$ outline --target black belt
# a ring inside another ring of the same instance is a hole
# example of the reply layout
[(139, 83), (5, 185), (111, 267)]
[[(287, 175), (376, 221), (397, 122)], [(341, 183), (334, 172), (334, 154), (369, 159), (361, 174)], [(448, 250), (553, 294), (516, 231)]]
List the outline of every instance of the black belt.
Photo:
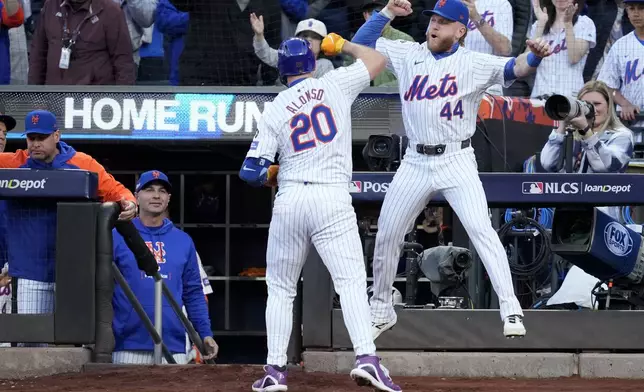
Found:
[[(441, 155), (445, 152), (446, 148), (446, 144), (433, 145), (417, 144), (416, 149), (417, 153), (425, 155)], [(461, 142), (461, 149), (464, 149), (471, 146), (471, 138)]]

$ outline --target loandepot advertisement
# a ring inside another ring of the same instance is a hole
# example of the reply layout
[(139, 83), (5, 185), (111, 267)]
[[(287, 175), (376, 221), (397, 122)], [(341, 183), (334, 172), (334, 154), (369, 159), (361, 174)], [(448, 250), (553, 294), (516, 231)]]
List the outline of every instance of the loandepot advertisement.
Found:
[[(268, 101), (272, 99), (271, 95), (225, 94), (152, 94), (158, 97), (128, 98), (126, 94), (112, 94), (108, 96), (96, 94), (70, 96), (64, 97), (64, 107), (56, 112), (59, 127), (65, 139), (214, 139), (230, 137), (238, 139), (252, 139), (265, 105), (271, 102), (260, 102), (264, 99)], [(20, 133), (9, 133), (10, 137), (16, 138), (22, 137)]]

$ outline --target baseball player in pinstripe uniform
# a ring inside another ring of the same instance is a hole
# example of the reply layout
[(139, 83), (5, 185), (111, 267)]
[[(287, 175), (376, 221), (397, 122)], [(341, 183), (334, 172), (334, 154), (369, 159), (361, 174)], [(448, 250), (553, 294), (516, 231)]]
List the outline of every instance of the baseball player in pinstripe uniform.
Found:
[[(170, 198), (171, 186), (167, 176), (160, 171), (152, 170), (142, 174), (136, 186), (136, 195), (139, 206), (139, 216), (132, 221), (153, 254), (159, 266), (159, 272), (180, 306), (184, 305), (189, 319), (202, 339), (208, 352), (204, 359), (215, 358), (219, 348), (213, 338), (193, 241), (188, 234), (178, 229), (165, 215)], [(115, 348), (112, 356), (114, 363), (127, 364), (153, 364), (153, 354), (154, 346), (151, 336), (130, 304), (121, 287), (117, 286), (114, 291), (113, 303), (114, 313), (113, 329), (115, 340)], [(117, 231), (113, 229), (114, 245), (114, 260), (150, 319), (154, 319), (154, 280), (139, 270), (134, 255), (126, 245), (123, 238)], [(177, 315), (164, 303), (163, 310), (162, 339), (178, 364), (187, 364), (185, 330)]]
[[(254, 392), (287, 391), (287, 349), (292, 329), (293, 303), (299, 278), (312, 242), (328, 269), (340, 298), (344, 321), (353, 344), (357, 360), (350, 376), (361, 385), (370, 385), (378, 391), (402, 391), (393, 382), (375, 354), (376, 350), (370, 329), (368, 300), (366, 290), (366, 277), (358, 228), (349, 188), (352, 173), (351, 132), (351, 106), (356, 97), (385, 66), (385, 58), (372, 49), (351, 43), (332, 33), (323, 39), (322, 50), (327, 54), (331, 52), (349, 54), (358, 60), (353, 65), (330, 71), (319, 79), (311, 77), (315, 67), (315, 57), (308, 42), (298, 38), (283, 41), (279, 50), (278, 69), (289, 88), (281, 93), (265, 108), (255, 136), (239, 174), (243, 180), (254, 186), (279, 184), (270, 225), (267, 252), (266, 281), (268, 288), (266, 315), (268, 354), (265, 374), (251, 386)], [(279, 152), (279, 168), (272, 164)]]
[(469, 18), (468, 8), (460, 0), (439, 0), (433, 10), (423, 11), (431, 17), (427, 32), (427, 44), (378, 38), (383, 26), (397, 16), (405, 16), (411, 13), (410, 3), (405, 0), (390, 0), (387, 6), (361, 27), (354, 38), (354, 42), (373, 46), (388, 59), (388, 67), (398, 77), (404, 124), (410, 143), (403, 160), (388, 189), (380, 214), (373, 261), (374, 283), (374, 295), (371, 300), (372, 330), (374, 339), (398, 321), (390, 298), (404, 236), (413, 228), (413, 223), (435, 192), (441, 192), (462, 222), (484, 265), (499, 299), (505, 336), (523, 336), (526, 332), (522, 321), (523, 313), (514, 291), (506, 253), (489, 219), (486, 197), (478, 174), (476, 160), (470, 139), (474, 133), (477, 113), (484, 91), (492, 85), (501, 84), (507, 87), (517, 78), (534, 72), (542, 58), (551, 54), (547, 43), (541, 40), (527, 41), (530, 52), (515, 58), (506, 58), (467, 50), (459, 45), (459, 41), (466, 32)]

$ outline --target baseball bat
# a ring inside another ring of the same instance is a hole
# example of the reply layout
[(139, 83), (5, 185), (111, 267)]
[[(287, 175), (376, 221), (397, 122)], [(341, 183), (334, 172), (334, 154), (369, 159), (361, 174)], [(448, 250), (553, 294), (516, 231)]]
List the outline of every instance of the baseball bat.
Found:
[(139, 316), (145, 327), (151, 335), (152, 339), (155, 344), (161, 344), (162, 352), (164, 356), (169, 364), (177, 364), (174, 358), (163, 341), (161, 337), (156, 330), (154, 325), (148, 316), (124, 277), (114, 262), (112, 264), (112, 268), (115, 279), (123, 290), (126, 296)]
[[(190, 338), (196, 346), (199, 351), (203, 355), (207, 352), (205, 349), (204, 343), (194, 328), (194, 327), (190, 321), (185, 315), (180, 307), (172, 295), (169, 289), (158, 272), (157, 272), (154, 278), (157, 279), (161, 279), (162, 283), (162, 289), (165, 296), (174, 311), (181, 321), (185, 328)], [(209, 364), (214, 364), (215, 362), (211, 359), (209, 359), (204, 361)]]

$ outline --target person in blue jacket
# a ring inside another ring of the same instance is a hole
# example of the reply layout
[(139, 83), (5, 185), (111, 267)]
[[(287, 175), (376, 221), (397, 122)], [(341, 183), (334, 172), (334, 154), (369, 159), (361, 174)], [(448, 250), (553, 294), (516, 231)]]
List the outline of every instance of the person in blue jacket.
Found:
[[(139, 207), (139, 216), (132, 221), (156, 259), (159, 266), (159, 272), (179, 305), (185, 307), (189, 319), (204, 342), (207, 353), (202, 353), (205, 360), (214, 358), (219, 350), (213, 336), (206, 301), (204, 297), (194, 243), (190, 236), (177, 228), (164, 214), (169, 204), (172, 188), (167, 176), (158, 170), (142, 173), (135, 189), (135, 194)], [(113, 303), (114, 312), (113, 327), (115, 346), (113, 353), (113, 363), (128, 364), (153, 364), (154, 342), (119, 285), (114, 290)], [(147, 276), (139, 270), (134, 256), (125, 243), (123, 237), (113, 230), (114, 261), (143, 307), (150, 319), (154, 321), (154, 279)], [(162, 339), (178, 364), (187, 364), (185, 328), (164, 297), (162, 315)]]

